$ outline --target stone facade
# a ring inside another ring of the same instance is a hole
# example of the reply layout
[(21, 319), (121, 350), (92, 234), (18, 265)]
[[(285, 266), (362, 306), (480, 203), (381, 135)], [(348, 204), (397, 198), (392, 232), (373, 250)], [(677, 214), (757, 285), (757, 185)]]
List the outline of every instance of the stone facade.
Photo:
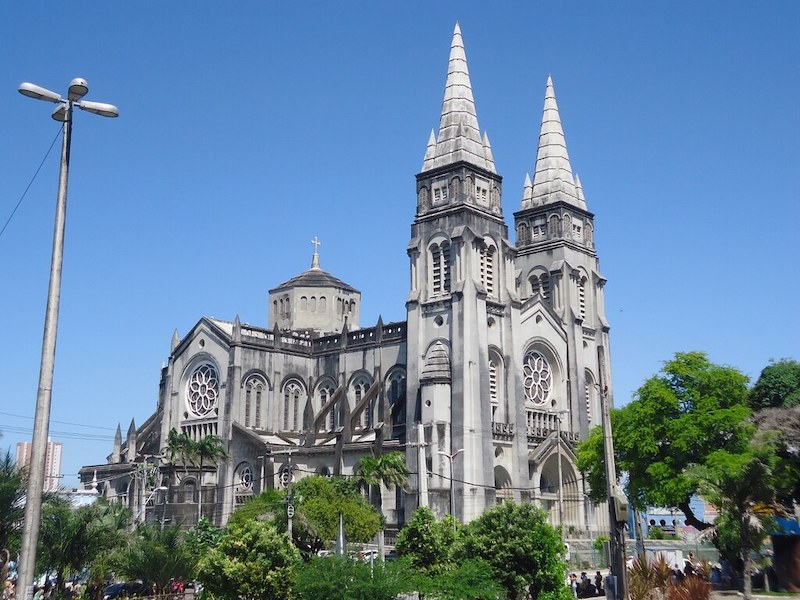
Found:
[[(575, 467), (574, 444), (601, 420), (601, 395), (611, 401), (609, 330), (604, 311), (602, 278), (594, 245), (594, 215), (589, 212), (579, 179), (572, 173), (552, 82), (548, 79), (534, 176), (526, 178), (519, 212), (513, 213), (517, 242), (511, 242), (503, 210), (501, 175), (497, 174), (488, 137), (480, 132), (460, 29), (455, 27), (439, 131), (431, 134), (416, 185), (417, 209), (408, 247), (411, 275), (406, 321), (360, 328), (360, 292), (321, 269), (316, 249), (310, 269), (270, 290), (268, 328), (204, 317), (182, 338), (174, 334), (169, 361), (162, 370), (157, 411), (140, 429), (132, 424), (124, 443), (119, 435), (108, 464), (84, 467), (82, 475), (87, 484), (95, 477), (106, 496), (123, 498), (147, 518), (196, 520), (198, 487), (202, 487), (203, 513), (223, 525), (236, 507), (263, 489), (284, 486), (290, 466), (294, 479), (313, 473), (353, 475), (362, 457), (394, 450), (403, 451), (412, 476), (407, 490), (383, 489), (383, 508), (390, 526), (400, 526), (421, 503), (442, 515), (453, 507), (459, 520), (468, 521), (504, 499), (537, 502), (571, 532), (595, 532), (606, 528), (607, 512), (589, 506), (582, 476)], [(171, 428), (197, 439), (213, 434), (223, 438), (229, 458), (203, 469), (165, 466), (162, 454)]]

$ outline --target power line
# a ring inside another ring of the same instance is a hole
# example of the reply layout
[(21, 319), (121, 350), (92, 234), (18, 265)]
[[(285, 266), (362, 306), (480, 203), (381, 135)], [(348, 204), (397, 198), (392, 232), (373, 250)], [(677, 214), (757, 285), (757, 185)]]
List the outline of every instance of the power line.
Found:
[(0, 231), (0, 238), (11, 221), (26, 195), (39, 173), (43, 165), (55, 144), (62, 130), (61, 126), (59, 125), (57, 133), (46, 153), (36, 170), (34, 174), (8, 218)]
[[(79, 423), (51, 419), (50, 422), (87, 428), (99, 429), (113, 431), (116, 429), (111, 427), (92, 425), (83, 424)], [(33, 420), (34, 417), (26, 415), (22, 415), (18, 414), (0, 411), (0, 415), (3, 415)]]

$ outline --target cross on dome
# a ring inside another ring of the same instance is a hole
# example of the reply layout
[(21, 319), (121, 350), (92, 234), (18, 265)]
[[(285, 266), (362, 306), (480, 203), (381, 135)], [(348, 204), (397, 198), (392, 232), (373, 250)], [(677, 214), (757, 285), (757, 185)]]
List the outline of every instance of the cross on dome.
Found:
[(312, 262), (311, 269), (320, 269), (319, 261), (319, 257), (318, 248), (321, 244), (316, 235), (315, 237), (311, 240), (311, 244), (314, 245), (314, 253), (312, 258)]

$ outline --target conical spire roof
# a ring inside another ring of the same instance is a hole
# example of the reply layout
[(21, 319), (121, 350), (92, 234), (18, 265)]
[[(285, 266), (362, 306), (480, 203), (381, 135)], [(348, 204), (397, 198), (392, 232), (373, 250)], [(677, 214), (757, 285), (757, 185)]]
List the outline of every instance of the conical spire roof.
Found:
[(523, 208), (561, 200), (565, 201), (585, 209), (585, 203), (582, 207), (575, 186), (564, 134), (561, 122), (552, 79), (548, 75), (538, 149), (530, 198), (523, 198)]
[(452, 41), (443, 103), (438, 135), (436, 139), (435, 147), (431, 149), (432, 138), (429, 142), (422, 169), (424, 171), (462, 161), (468, 162), (493, 173), (496, 173), (491, 151), (487, 151), (480, 133), (463, 42), (460, 27), (458, 22), (455, 27)]

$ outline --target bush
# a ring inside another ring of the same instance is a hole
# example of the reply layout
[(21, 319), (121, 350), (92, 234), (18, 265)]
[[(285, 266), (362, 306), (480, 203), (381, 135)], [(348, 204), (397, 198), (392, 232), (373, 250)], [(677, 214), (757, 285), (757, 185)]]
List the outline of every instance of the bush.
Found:
[(418, 578), (413, 574), (407, 561), (395, 561), (388, 563), (376, 562), (372, 565), (358, 561), (352, 561), (342, 557), (315, 557), (297, 568), (295, 578), (295, 589), (300, 598), (307, 600), (394, 600), (398, 594), (414, 591), (420, 584)]

